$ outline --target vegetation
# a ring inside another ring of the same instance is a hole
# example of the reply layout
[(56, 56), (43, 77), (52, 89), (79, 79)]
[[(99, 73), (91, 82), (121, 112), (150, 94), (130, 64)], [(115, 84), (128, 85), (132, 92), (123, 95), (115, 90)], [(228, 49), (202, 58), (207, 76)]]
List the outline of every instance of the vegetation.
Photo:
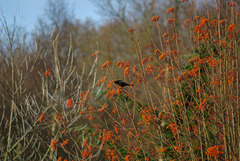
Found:
[[(240, 160), (240, 92), (239, 63), (240, 59), (239, 38), (239, 3), (232, 1), (219, 1), (196, 5), (194, 1), (184, 0), (180, 1), (176, 0), (166, 3), (149, 0), (140, 1), (115, 1), (105, 0), (96, 2), (99, 6), (110, 19), (102, 25), (97, 27), (90, 21), (83, 23), (68, 14), (65, 1), (61, 0), (56, 6), (53, 0), (49, 0), (48, 23), (44, 26), (39, 22), (39, 32), (32, 33), (32, 43), (28, 44), (20, 38), (19, 30), (16, 25), (10, 28), (4, 15), (1, 16), (2, 32), (0, 42), (1, 62), (0, 79), (1, 103), (0, 160), (142, 160), (148, 161), (167, 160)], [(128, 86), (113, 84), (117, 79), (126, 82)], [(131, 5), (131, 10), (126, 6)], [(65, 11), (59, 14), (59, 10)]]

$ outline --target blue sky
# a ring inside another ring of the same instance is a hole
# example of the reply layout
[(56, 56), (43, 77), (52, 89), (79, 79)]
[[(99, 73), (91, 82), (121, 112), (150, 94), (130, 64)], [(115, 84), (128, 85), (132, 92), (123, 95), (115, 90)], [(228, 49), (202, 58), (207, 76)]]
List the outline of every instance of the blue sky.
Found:
[[(13, 18), (16, 13), (17, 17), (17, 24), (25, 27), (26, 31), (30, 31), (33, 30), (37, 22), (37, 17), (45, 15), (44, 14), (44, 10), (46, 3), (47, 5), (47, 0), (0, 0), (0, 7), (3, 9), (5, 17), (7, 18), (9, 24), (13, 23)], [(90, 1), (92, 0), (67, 0), (65, 1), (69, 3), (69, 8), (74, 10), (74, 13), (75, 17), (79, 19), (84, 21), (87, 17), (90, 18), (96, 22), (100, 20), (101, 18), (97, 12), (96, 13), (97, 9), (96, 6)]]

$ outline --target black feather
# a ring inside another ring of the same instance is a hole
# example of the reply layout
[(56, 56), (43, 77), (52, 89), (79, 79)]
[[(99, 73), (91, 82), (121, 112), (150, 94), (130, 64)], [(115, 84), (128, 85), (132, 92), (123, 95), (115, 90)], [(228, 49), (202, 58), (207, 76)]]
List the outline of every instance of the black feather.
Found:
[(122, 87), (129, 86), (131, 85), (121, 80), (118, 80), (114, 82), (116, 84)]

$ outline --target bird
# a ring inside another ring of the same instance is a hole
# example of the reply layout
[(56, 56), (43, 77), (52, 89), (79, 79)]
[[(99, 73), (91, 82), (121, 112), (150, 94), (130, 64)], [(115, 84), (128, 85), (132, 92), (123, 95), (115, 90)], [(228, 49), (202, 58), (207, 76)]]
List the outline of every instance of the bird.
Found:
[(131, 84), (129, 84), (121, 80), (118, 80), (114, 82), (116, 84), (122, 87), (129, 86), (131, 86)]

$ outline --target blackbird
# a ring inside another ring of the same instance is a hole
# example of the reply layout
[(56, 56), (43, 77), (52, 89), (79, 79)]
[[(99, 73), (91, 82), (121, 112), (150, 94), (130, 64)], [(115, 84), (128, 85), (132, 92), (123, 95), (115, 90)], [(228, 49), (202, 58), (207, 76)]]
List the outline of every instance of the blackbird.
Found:
[(116, 84), (122, 87), (129, 86), (131, 85), (121, 80), (118, 80), (114, 82)]

